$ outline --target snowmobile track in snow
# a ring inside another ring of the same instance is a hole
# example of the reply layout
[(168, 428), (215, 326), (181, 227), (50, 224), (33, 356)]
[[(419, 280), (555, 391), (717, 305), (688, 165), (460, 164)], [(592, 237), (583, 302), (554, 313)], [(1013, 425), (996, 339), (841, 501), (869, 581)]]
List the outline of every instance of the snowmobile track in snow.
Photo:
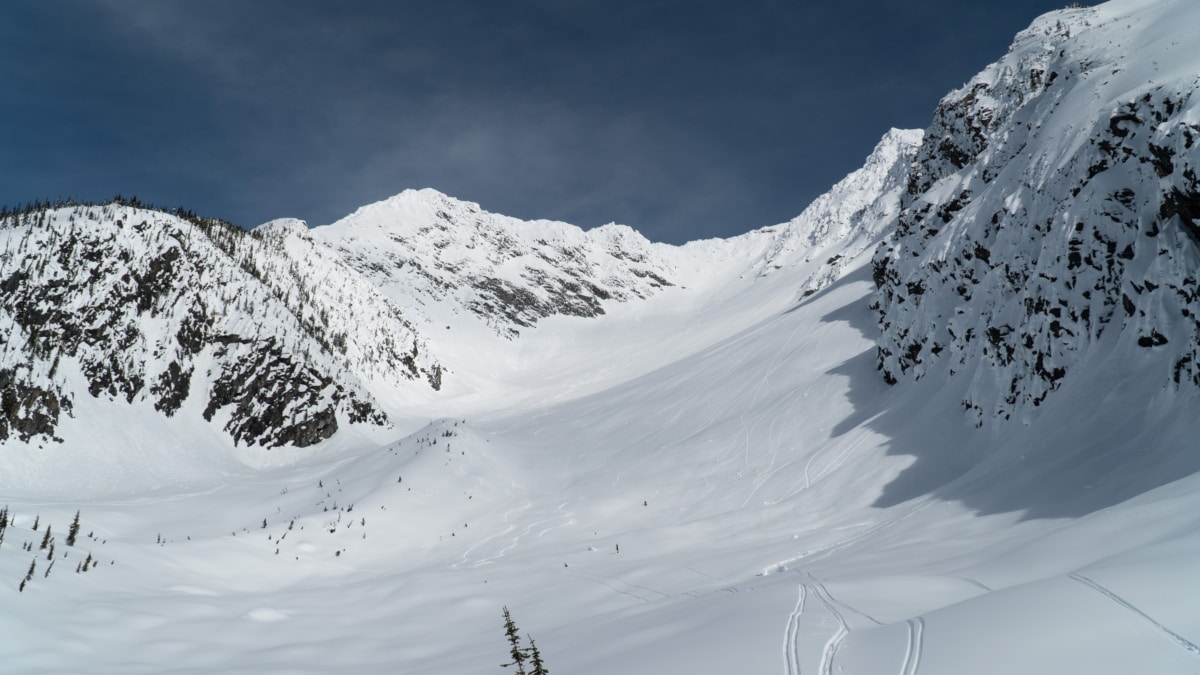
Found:
[(1196, 656), (1200, 656), (1200, 647), (1155, 620), (1135, 606), (1097, 582), (1079, 573), (1070, 573), (1068, 577), (1096, 591), (1120, 606), (1144, 619), (1166, 637)]
[(833, 636), (825, 645), (821, 658), (820, 675), (834, 675), (833, 666), (836, 655), (842, 644), (849, 633), (849, 627), (842, 613), (836, 608), (834, 599), (829, 594), (828, 590), (818, 581), (810, 575), (810, 579), (814, 582), (813, 590), (818, 599), (839, 624)]
[(884, 626), (885, 624), (867, 613), (849, 605), (842, 601), (836, 600), (821, 581), (809, 573), (805, 573), (812, 585), (819, 594), (822, 594), (832, 602), (842, 606), (845, 609), (864, 618), (878, 626)]
[(803, 612), (806, 596), (806, 587), (803, 583), (798, 588), (798, 600), (788, 619), (785, 631), (783, 650), (785, 665), (785, 675), (801, 675), (798, 646), (799, 619)]
[(920, 616), (905, 621), (908, 631), (908, 639), (903, 664), (899, 675), (916, 675), (919, 668), (923, 646), (925, 622)]

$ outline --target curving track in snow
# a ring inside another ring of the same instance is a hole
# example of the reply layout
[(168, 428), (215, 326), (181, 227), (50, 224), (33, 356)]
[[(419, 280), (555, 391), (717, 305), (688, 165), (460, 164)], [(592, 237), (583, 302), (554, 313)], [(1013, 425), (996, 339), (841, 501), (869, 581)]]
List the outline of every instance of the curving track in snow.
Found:
[(789, 616), (785, 630), (783, 646), (783, 652), (785, 667), (785, 675), (801, 675), (799, 648), (798, 649), (799, 619), (803, 613), (806, 596), (806, 587), (803, 583), (798, 588), (798, 597), (796, 605)]
[(1165, 637), (1194, 655), (1200, 656), (1200, 647), (1157, 621), (1134, 605), (1094, 580), (1079, 573), (1070, 573), (1067, 577), (1092, 589), (1123, 608), (1146, 621)]
[(920, 664), (923, 649), (925, 625), (924, 618), (916, 617), (906, 621), (908, 637), (904, 659), (900, 675), (916, 675)]

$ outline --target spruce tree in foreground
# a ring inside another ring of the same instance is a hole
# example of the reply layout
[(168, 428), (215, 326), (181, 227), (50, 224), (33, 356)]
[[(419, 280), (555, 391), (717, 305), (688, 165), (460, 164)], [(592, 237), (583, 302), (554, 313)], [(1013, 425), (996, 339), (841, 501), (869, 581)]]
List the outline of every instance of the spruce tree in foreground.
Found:
[(510, 654), (511, 662), (502, 664), (502, 667), (516, 666), (516, 675), (529, 675), (525, 669), (524, 663), (527, 658), (525, 650), (521, 647), (519, 631), (506, 606), (503, 606), (503, 614), (505, 621), (505, 631), (506, 637), (510, 645)]
[[(532, 636), (527, 636), (529, 645), (525, 648), (521, 644), (519, 630), (505, 605), (503, 612), (505, 623), (505, 634), (510, 646), (510, 662), (502, 664), (502, 667), (516, 666), (515, 675), (549, 675), (549, 671), (542, 660), (539, 650)], [(527, 660), (532, 670), (527, 671), (525, 664)]]
[(532, 636), (528, 636), (529, 645), (528, 652), (532, 669), (528, 675), (549, 675), (549, 671), (545, 666), (540, 655), (540, 653)]

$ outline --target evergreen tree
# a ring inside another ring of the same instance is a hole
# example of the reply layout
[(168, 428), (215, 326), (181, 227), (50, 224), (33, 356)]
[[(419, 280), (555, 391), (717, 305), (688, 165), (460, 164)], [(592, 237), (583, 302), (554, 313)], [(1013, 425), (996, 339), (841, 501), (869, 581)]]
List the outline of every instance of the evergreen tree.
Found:
[(51, 536), (51, 528), (52, 527), (48, 526), (44, 534), (44, 536), (39, 548), (41, 550), (45, 550), (48, 546), (50, 542)]
[(80, 513), (77, 511), (66, 538), (66, 544), (69, 546), (74, 546), (80, 527), (79, 523)]
[(526, 650), (521, 647), (520, 640), (519, 630), (511, 617), (509, 610), (504, 605), (503, 610), (503, 614), (505, 621), (505, 634), (510, 646), (510, 654), (511, 662), (502, 664), (502, 667), (516, 666), (516, 675), (528, 675), (524, 665), (527, 658)]
[(528, 652), (532, 669), (528, 675), (549, 675), (549, 670), (545, 666), (540, 655), (540, 653), (532, 636), (528, 636), (529, 645)]

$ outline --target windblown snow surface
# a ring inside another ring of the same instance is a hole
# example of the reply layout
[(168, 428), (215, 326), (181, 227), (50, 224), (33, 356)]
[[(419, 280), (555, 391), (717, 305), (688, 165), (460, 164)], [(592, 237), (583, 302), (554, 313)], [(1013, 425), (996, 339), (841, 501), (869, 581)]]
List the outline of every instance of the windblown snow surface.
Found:
[[(894, 229), (921, 208), (966, 179), (982, 150), (922, 185), (908, 171), (935, 165), (960, 92), (946, 99), (930, 132), (889, 132), (867, 163), (793, 221), (728, 240), (664, 247), (616, 225), (587, 233), (556, 223), (518, 223), (429, 191), (402, 194), (303, 238), (302, 258), (328, 266), (335, 253), (405, 312), (425, 351), (447, 368), (443, 388), (412, 394), (364, 375), (358, 379), (388, 413), (392, 426), (351, 426), (306, 448), (235, 446), (196, 415), (161, 416), (150, 405), (79, 396), (59, 432), (64, 442), (8, 443), (0, 460), (0, 491), (12, 517), (0, 548), (0, 673), (499, 673), (507, 655), (500, 609), (504, 605), (558, 675), (769, 673), (820, 675), (1200, 673), (1200, 421), (1197, 388), (1171, 378), (1179, 305), (1139, 300), (1154, 326), (1174, 342), (1141, 346), (1121, 331), (1089, 332), (1056, 355), (1068, 372), (999, 411), (963, 405), (996, 385), (988, 361), (944, 342), (946, 357), (970, 366), (952, 375), (935, 362), (896, 371), (890, 386), (877, 367), (896, 363), (880, 351), (971, 305), (926, 287), (919, 308), (887, 314), (900, 286), (875, 288), (872, 260), (917, 246)], [(1126, 0), (1043, 16), (985, 76), (989, 84), (1020, 76), (1033, 48), (1050, 60), (1082, 53), (1090, 70), (1003, 105), (1040, 105), (1047, 90), (1087, 129), (1149, 81), (1195, 82), (1200, 9), (1188, 2)], [(1158, 245), (1177, 250), (1174, 264), (1196, 269), (1183, 208), (1164, 215)], [(540, 266), (538, 294), (518, 312), (495, 313), (486, 305)], [(1043, 157), (1070, 160), (1088, 142), (1058, 132), (1034, 139)], [(916, 268), (890, 262), (904, 284), (950, 263), (925, 249)], [(1021, 178), (1000, 176), (961, 200), (985, 205)], [(1200, 125), (1200, 106), (1187, 98), (1171, 116)], [(1003, 307), (1008, 290), (988, 281), (989, 306)], [(486, 283), (455, 288), (464, 265)], [(82, 527), (74, 547), (64, 541), (76, 510)], [(1180, 137), (1175, 164), (1181, 174), (1189, 151)], [(50, 529), (56, 551), (39, 549)], [(1164, 265), (1133, 258), (1135, 270)], [(285, 239), (290, 224), (270, 226)]]

